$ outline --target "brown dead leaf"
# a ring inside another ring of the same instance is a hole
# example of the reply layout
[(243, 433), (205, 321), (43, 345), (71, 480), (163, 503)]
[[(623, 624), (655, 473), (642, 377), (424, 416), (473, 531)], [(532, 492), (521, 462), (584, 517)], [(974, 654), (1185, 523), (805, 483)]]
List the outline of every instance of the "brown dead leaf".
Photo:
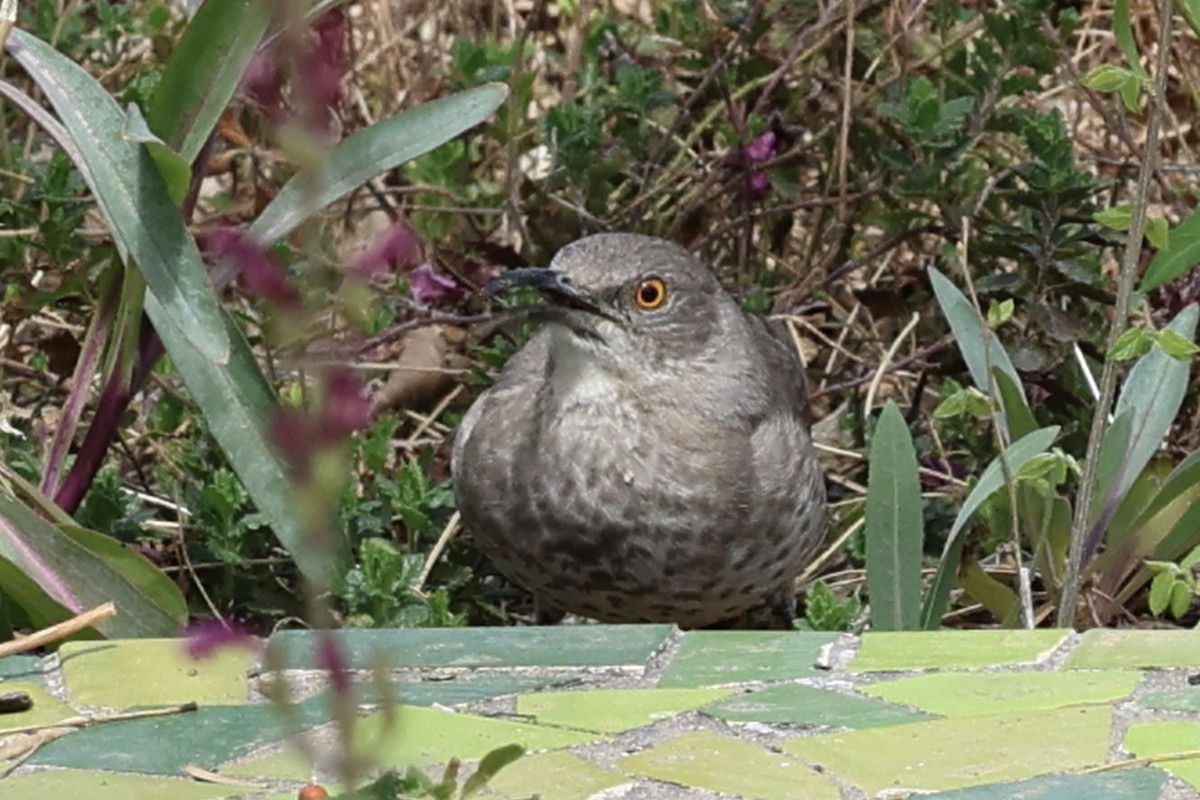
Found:
[(454, 385), (456, 373), (467, 366), (467, 361), (454, 345), (464, 337), (462, 331), (451, 326), (428, 326), (411, 331), (391, 346), (394, 351), (394, 369), (385, 384), (374, 396), (375, 409), (403, 409), (417, 406), (449, 391)]

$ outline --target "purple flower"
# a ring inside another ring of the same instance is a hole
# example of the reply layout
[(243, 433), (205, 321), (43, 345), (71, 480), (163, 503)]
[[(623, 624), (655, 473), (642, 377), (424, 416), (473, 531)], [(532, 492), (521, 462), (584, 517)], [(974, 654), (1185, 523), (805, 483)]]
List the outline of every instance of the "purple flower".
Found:
[(300, 304), (300, 293), (292, 283), (285, 267), (270, 256), (262, 246), (240, 232), (230, 229), (218, 229), (207, 232), (203, 244), (205, 250), (217, 258), (229, 260), (237, 269), (239, 285), (250, 295), (285, 307), (294, 307)]
[(347, 271), (367, 279), (412, 262), (419, 256), (420, 250), (415, 234), (412, 229), (406, 222), (398, 221), (374, 241), (347, 267)]
[(774, 158), (777, 154), (778, 139), (774, 131), (768, 130), (757, 137), (744, 151), (748, 159), (752, 162), (764, 162)]
[(221, 650), (231, 647), (244, 647), (256, 651), (261, 649), (261, 641), (240, 623), (212, 619), (198, 621), (190, 625), (186, 632), (185, 649), (189, 657), (195, 660), (201, 660), (211, 657)]
[(748, 180), (750, 191), (756, 196), (764, 196), (770, 188), (771, 182), (769, 175), (763, 171), (755, 171), (750, 174)]
[(361, 380), (347, 368), (337, 368), (329, 373), (326, 379), (326, 394), (320, 417), (321, 438), (332, 443), (340, 441), (356, 431), (369, 427), (373, 416), (373, 408), (372, 403), (365, 393)]
[(283, 90), (284, 77), (276, 62), (274, 54), (269, 51), (261, 51), (253, 56), (244, 74), (242, 81), (242, 89), (251, 103), (257, 107), (271, 120), (277, 122), (282, 117), (284, 109)]
[(331, 688), (336, 695), (346, 696), (350, 689), (350, 674), (344, 651), (338, 638), (330, 630), (320, 630), (316, 658), (317, 665), (328, 671)]
[(409, 286), (411, 295), (415, 301), (423, 305), (427, 305), (441, 301), (452, 301), (461, 298), (466, 292), (455, 279), (436, 271), (430, 263), (424, 263), (412, 270), (409, 276)]

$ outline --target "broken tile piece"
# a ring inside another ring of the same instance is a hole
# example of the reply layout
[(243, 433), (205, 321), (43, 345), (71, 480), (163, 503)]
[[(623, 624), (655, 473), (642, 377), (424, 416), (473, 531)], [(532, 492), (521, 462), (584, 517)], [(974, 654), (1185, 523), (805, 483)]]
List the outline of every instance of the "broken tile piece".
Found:
[(871, 795), (887, 790), (926, 791), (952, 789), (1027, 778), (1106, 763), (1112, 718), (1112, 708), (1085, 706), (1038, 712), (942, 719), (900, 726), (790, 739), (782, 743), (783, 750), (838, 776)]
[(849, 668), (854, 672), (897, 671), (927, 669), (971, 669), (1040, 661), (1054, 651), (1069, 635), (1070, 631), (1055, 629), (1031, 630), (952, 630), (897, 632), (868, 632), (863, 635), (859, 651)]
[[(1130, 725), (1123, 742), (1123, 748), (1136, 758), (1146, 758), (1200, 750), (1200, 723), (1177, 721), (1165, 721)], [(1180, 760), (1166, 760), (1156, 763), (1157, 767), (1200, 789), (1200, 757)]]
[(1065, 669), (1159, 669), (1191, 667), (1200, 664), (1200, 636), (1190, 630), (1134, 629), (1093, 629), (1084, 633), (1075, 649), (1067, 656)]
[(594, 689), (582, 691), (548, 692), (519, 696), (516, 705), (518, 714), (531, 716), (536, 723), (607, 733), (622, 732), (649, 725), (683, 712), (690, 711), (728, 696), (735, 690), (729, 689)]
[(125, 709), (136, 706), (168, 705), (194, 701), (202, 705), (232, 705), (246, 703), (248, 695), (246, 680), (248, 671), (255, 661), (255, 655), (250, 650), (227, 648), (210, 659), (192, 660), (186, 653), (182, 639), (141, 639), (97, 642), (67, 642), (60, 649), (61, 667), (72, 704)]
[(769, 687), (761, 691), (739, 694), (701, 709), (703, 714), (730, 721), (751, 721), (772, 724), (842, 727), (855, 729), (897, 725), (933, 718), (928, 715), (899, 706), (850, 694), (821, 689), (801, 684), (783, 684)]
[(555, 751), (523, 757), (507, 766), (488, 783), (491, 793), (518, 800), (525, 800), (533, 795), (556, 800), (589, 800), (599, 793), (633, 783), (628, 777), (599, 767), (567, 751)]
[(660, 687), (699, 687), (759, 680), (786, 680), (822, 674), (814, 665), (822, 648), (838, 638), (837, 634), (787, 631), (692, 631), (685, 634), (679, 649), (659, 680)]
[(975, 716), (995, 713), (1053, 709), (1076, 705), (1116, 702), (1129, 696), (1141, 680), (1141, 674), (1136, 672), (1099, 671), (1066, 673), (1044, 672), (937, 673), (886, 681), (862, 687), (863, 693), (944, 716)]
[[(418, 629), (345, 630), (339, 633), (350, 669), (373, 669), (383, 662), (393, 668), (467, 667), (572, 667), (641, 665), (666, 639), (673, 629), (670, 625), (605, 625), (558, 625), (560, 626)], [(281, 657), (280, 667), (284, 669), (315, 669), (314, 656), (318, 634), (307, 629), (276, 632), (269, 641)]]
[(840, 792), (829, 779), (795, 759), (779, 755), (757, 745), (705, 731), (700, 731), (681, 736), (620, 760), (619, 767), (630, 773), (694, 788), (726, 793), (737, 797), (758, 800), (788, 800), (795, 797), (810, 800), (840, 800)]
[(922, 796), (921, 800), (1098, 800), (1158, 800), (1166, 775), (1159, 770), (1139, 767), (1077, 776), (1058, 775), (1015, 782), (995, 784)]
[(403, 769), (409, 766), (442, 765), (452, 757), (465, 761), (478, 759), (494, 748), (510, 744), (520, 744), (529, 752), (584, 744), (602, 738), (595, 734), (552, 728), (431, 708), (406, 706), (399, 709), (394, 725), (389, 725), (382, 713), (362, 719), (354, 730), (355, 747), (389, 766)]

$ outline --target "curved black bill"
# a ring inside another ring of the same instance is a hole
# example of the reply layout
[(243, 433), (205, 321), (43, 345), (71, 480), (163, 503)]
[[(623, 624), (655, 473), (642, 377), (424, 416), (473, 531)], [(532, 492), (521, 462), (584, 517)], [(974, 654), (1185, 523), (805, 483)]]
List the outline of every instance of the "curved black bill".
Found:
[(509, 270), (491, 281), (483, 289), (484, 293), (490, 296), (509, 290), (520, 288), (534, 288), (550, 303), (558, 306), (586, 311), (612, 320), (612, 314), (589, 293), (577, 285), (564, 273), (548, 268), (518, 268)]

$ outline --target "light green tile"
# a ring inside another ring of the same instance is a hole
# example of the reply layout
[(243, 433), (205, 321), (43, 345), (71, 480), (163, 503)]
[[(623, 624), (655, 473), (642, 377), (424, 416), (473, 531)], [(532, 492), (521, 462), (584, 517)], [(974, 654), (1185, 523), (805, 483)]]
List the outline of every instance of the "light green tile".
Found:
[(782, 744), (783, 750), (821, 767), (865, 791), (869, 795), (902, 788), (911, 791), (946, 790), (1026, 778), (1103, 764), (1108, 754), (1112, 714), (1109, 707), (1086, 706), (1039, 712), (935, 720), (901, 726), (789, 739)]
[(1148, 694), (1140, 697), (1138, 701), (1140, 705), (1148, 709), (1200, 713), (1200, 686)]
[(869, 632), (863, 635), (860, 650), (849, 668), (855, 672), (894, 671), (926, 669), (968, 669), (1036, 662), (1046, 657), (1068, 637), (1070, 631), (1054, 629), (1032, 630), (950, 630), (907, 632)]
[(478, 759), (494, 748), (509, 744), (521, 744), (528, 752), (583, 744), (602, 738), (594, 734), (544, 727), (423, 707), (401, 707), (394, 724), (389, 725), (384, 714), (375, 714), (360, 721), (354, 732), (355, 746), (362, 752), (372, 754), (388, 766), (403, 768), (413, 765), (443, 764), (452, 757), (465, 761)]
[(580, 691), (539, 693), (518, 697), (516, 706), (518, 714), (531, 716), (537, 723), (607, 733), (622, 732), (649, 725), (680, 713), (693, 710), (729, 696), (734, 689), (597, 689)]
[(628, 777), (596, 766), (566, 751), (556, 751), (523, 757), (502, 770), (488, 785), (492, 793), (517, 800), (523, 800), (535, 796), (556, 800), (589, 800), (599, 793), (632, 783)]
[[(1165, 721), (1130, 725), (1123, 743), (1123, 748), (1136, 758), (1147, 758), (1200, 751), (1200, 723), (1177, 721)], [(1156, 762), (1157, 766), (1200, 790), (1200, 758)]]
[(761, 691), (738, 694), (701, 710), (704, 714), (731, 721), (752, 721), (773, 724), (843, 727), (855, 729), (895, 725), (930, 719), (927, 715), (898, 706), (861, 697), (799, 684), (783, 684), (769, 687)]
[(693, 631), (686, 634), (679, 649), (661, 677), (659, 685), (663, 687), (697, 687), (762, 680), (786, 680), (822, 674), (814, 665), (822, 648), (837, 639), (837, 634), (821, 633), (763, 631)]
[(33, 704), (30, 711), (0, 715), (0, 729), (55, 723), (69, 717), (77, 716), (78, 712), (48, 693), (40, 684), (22, 681), (5, 681), (0, 687), (0, 695), (12, 692), (24, 692), (28, 694)]
[(705, 731), (684, 735), (620, 760), (619, 767), (626, 772), (693, 788), (721, 792), (743, 798), (758, 800), (840, 800), (840, 792), (830, 780), (805, 765), (756, 745)]
[(1141, 674), (1136, 672), (1103, 671), (1062, 673), (1040, 672), (977, 673), (938, 673), (888, 681), (863, 687), (861, 692), (893, 702), (908, 705), (942, 716), (975, 716), (994, 713), (1052, 709), (1075, 705), (1115, 702), (1128, 697), (1140, 682)]
[[(372, 669), (383, 663), (393, 668), (461, 667), (549, 667), (642, 665), (670, 634), (673, 628), (668, 625), (597, 625), (582, 624), (531, 627), (347, 630), (337, 632), (351, 669)], [(290, 630), (276, 633), (270, 638), (270, 645), (277, 653), (281, 669), (315, 669), (318, 631)]]
[(1159, 770), (1148, 768), (1133, 768), (1076, 776), (1059, 775), (1016, 782), (1002, 783), (923, 796), (919, 800), (1158, 800), (1166, 775)]
[(186, 655), (183, 639), (143, 639), (106, 642), (67, 642), (60, 649), (62, 668), (71, 702), (76, 705), (92, 705), (123, 709), (135, 706), (165, 705), (194, 701), (203, 706), (240, 704), (248, 701), (247, 672), (257, 659), (250, 650), (226, 648), (213, 658), (196, 661)]
[(77, 770), (50, 770), (6, 778), (1, 785), (4, 800), (46, 800), (50, 798), (82, 797), (92, 800), (203, 800), (247, 794), (247, 789), (188, 780)]
[(1112, 669), (1179, 668), (1194, 667), (1200, 663), (1200, 631), (1184, 630), (1094, 629), (1085, 632), (1076, 648), (1069, 655), (1064, 666), (1068, 669)]

